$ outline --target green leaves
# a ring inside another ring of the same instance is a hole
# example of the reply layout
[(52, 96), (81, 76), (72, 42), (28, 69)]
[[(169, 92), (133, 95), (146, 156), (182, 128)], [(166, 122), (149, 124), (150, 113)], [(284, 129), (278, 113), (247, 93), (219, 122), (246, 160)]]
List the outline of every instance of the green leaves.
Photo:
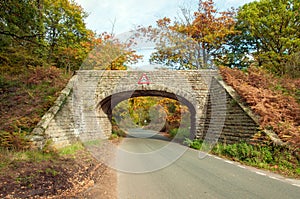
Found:
[(57, 62), (57, 66), (66, 68), (68, 70), (73, 70), (78, 69), (85, 56), (81, 56), (83, 46), (78, 44), (83, 41), (88, 41), (88, 31), (85, 25), (84, 20), (87, 15), (83, 10), (81, 6), (77, 5), (75, 2), (67, 0), (44, 0), (44, 16), (46, 32), (45, 37), (46, 42), (47, 40), (49, 51), (48, 60), (55, 61)]
[[(73, 1), (67, 0), (45, 0), (41, 1), (35, 0), (1, 0), (0, 3), (0, 57), (4, 58), (5, 64), (15, 67), (36, 66), (42, 65), (49, 63), (58, 67), (66, 68), (68, 71), (78, 69), (82, 61), (88, 52), (84, 49), (87, 47), (81, 44), (89, 39), (88, 29), (86, 28), (84, 20), (87, 15), (80, 6)], [(13, 56), (7, 51), (13, 51), (18, 56)], [(29, 62), (26, 60), (34, 60)]]
[(39, 18), (39, 14), (40, 14), (38, 5), (35, 1), (21, 0), (8, 0), (6, 1), (2, 0), (0, 3), (0, 11), (1, 15), (0, 28), (0, 34), (5, 37), (5, 36), (9, 36), (13, 39), (19, 41), (23, 40), (33, 42), (37, 42), (36, 40), (41, 33), (42, 29), (41, 28), (41, 22)]
[(258, 65), (262, 65), (276, 74), (281, 75), (288, 73), (288, 69), (284, 67), (289, 60), (289, 56), (300, 51), (300, 16), (299, 12), (300, 8), (300, 2), (297, 0), (262, 0), (258, 2), (253, 2), (245, 5), (239, 10), (237, 18), (238, 22), (237, 23), (239, 27), (243, 32), (244, 40), (249, 46), (249, 52), (251, 48), (256, 49), (252, 52), (258, 63)]

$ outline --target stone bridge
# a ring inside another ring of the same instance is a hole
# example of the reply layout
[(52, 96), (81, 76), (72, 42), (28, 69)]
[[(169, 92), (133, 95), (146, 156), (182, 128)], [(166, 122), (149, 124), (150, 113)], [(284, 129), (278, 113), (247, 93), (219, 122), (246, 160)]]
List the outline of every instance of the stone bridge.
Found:
[(79, 139), (83, 141), (97, 139), (106, 139), (111, 133), (111, 121), (112, 111), (115, 106), (122, 101), (133, 97), (144, 96), (157, 96), (169, 98), (177, 100), (188, 107), (191, 114), (190, 123), (191, 137), (214, 139), (223, 142), (231, 143), (243, 140), (248, 141), (252, 139), (257, 130), (258, 126), (256, 118), (238, 101), (235, 92), (221, 81), (216, 70), (201, 70), (173, 71), (169, 70), (147, 71), (119, 71), (81, 70), (76, 73), (56, 101), (54, 106), (47, 112), (34, 130), (32, 140), (41, 148), (47, 140), (52, 140), (54, 145), (58, 147), (67, 145)]

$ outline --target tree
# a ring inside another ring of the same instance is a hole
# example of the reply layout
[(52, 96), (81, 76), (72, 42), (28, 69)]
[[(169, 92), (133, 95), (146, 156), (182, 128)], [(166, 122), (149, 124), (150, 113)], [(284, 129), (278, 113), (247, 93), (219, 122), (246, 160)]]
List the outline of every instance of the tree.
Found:
[(202, 59), (201, 55), (199, 53), (200, 51), (199, 46), (194, 40), (194, 39), (176, 30), (174, 24), (178, 22), (171, 23), (171, 19), (164, 17), (166, 18), (161, 19), (157, 21), (157, 28), (151, 27), (146, 28), (142, 28), (138, 31), (141, 31), (152, 40), (156, 42), (156, 51), (151, 55), (150, 62), (152, 63), (163, 64), (177, 70), (184, 69), (195, 69), (200, 68), (200, 64)]
[(44, 65), (46, 62), (59, 67), (65, 67), (68, 71), (77, 69), (84, 57), (77, 52), (83, 52), (81, 42), (88, 39), (88, 31), (85, 26), (84, 20), (87, 15), (80, 6), (73, 1), (65, 0), (6, 0), (8, 1), (1, 0), (0, 13), (1, 13), (0, 30), (0, 46), (1, 59), (8, 63), (5, 63), (12, 66), (19, 65), (23, 66), (34, 65)]
[[(0, 0), (0, 65), (8, 67), (13, 67), (21, 72), (24, 67), (46, 65), (50, 65), (62, 68), (69, 72), (79, 69), (83, 62), (87, 58), (97, 62), (90, 65), (102, 69), (126, 69), (126, 63), (135, 63), (140, 56), (130, 49), (130, 45), (134, 42), (131, 40), (124, 44), (114, 39), (113, 35), (105, 33), (98, 35), (94, 32), (87, 29), (84, 21), (87, 15), (81, 6), (77, 4), (72, 0)], [(87, 55), (92, 51), (94, 52), (89, 55), (95, 57), (91, 59)], [(96, 53), (97, 48), (101, 50)]]
[(71, 66), (73, 70), (79, 67), (83, 57), (78, 57), (77, 54), (81, 47), (80, 42), (88, 40), (88, 31), (85, 24), (84, 20), (87, 16), (82, 7), (73, 1), (65, 0), (44, 0), (44, 14), (45, 18), (46, 30), (45, 38), (48, 44), (49, 53), (48, 56), (48, 61), (54, 62), (59, 67), (64, 67), (69, 71)]
[(170, 130), (179, 128), (180, 126), (185, 128), (189, 127), (190, 123), (190, 116), (188, 107), (181, 104), (179, 101), (167, 98), (157, 97), (134, 97), (120, 103), (114, 108), (113, 112), (113, 116), (118, 124), (125, 126), (131, 123), (130, 120), (136, 125), (142, 126), (146, 126), (151, 129), (156, 130), (160, 130), (170, 132)]
[(235, 30), (235, 34), (231, 34), (227, 36), (226, 43), (222, 45), (220, 52), (216, 58), (215, 63), (216, 61), (217, 65), (226, 66), (232, 68), (238, 68), (240, 69), (249, 67), (254, 61), (252, 56), (250, 52), (255, 50), (255, 46), (254, 44), (256, 43), (255, 38), (251, 36), (245, 27), (245, 25), (239, 21), (236, 20)]
[(117, 39), (113, 37), (115, 35), (104, 32), (98, 36), (95, 36), (89, 41), (84, 44), (88, 48), (89, 52), (87, 56), (82, 65), (82, 69), (107, 70), (127, 70), (127, 64), (132, 64), (136, 62), (143, 57), (135, 53), (137, 52), (130, 48), (134, 42), (131, 38), (126, 42), (122, 43)]
[(235, 22), (233, 17), (235, 13), (234, 9), (230, 11), (219, 12), (214, 8), (214, 4), (213, 0), (209, 0), (205, 1), (200, 0), (198, 10), (195, 14), (195, 18), (191, 26), (185, 28), (185, 32), (193, 38), (201, 46), (203, 59), (203, 67), (207, 69), (210, 56), (213, 56), (213, 60), (220, 55), (220, 50), (225, 42), (226, 42), (227, 36), (235, 34), (236, 32), (234, 29)]
[(39, 1), (27, 0), (0, 0), (0, 59), (1, 63), (7, 66), (19, 65), (35, 65), (40, 64), (42, 56), (41, 49), (43, 49), (44, 45), (43, 37), (44, 33), (44, 28), (43, 21), (41, 15), (40, 5)]
[[(43, 24), (40, 15), (39, 5), (38, 1), (22, 0), (0, 0), (0, 9), (1, 17), (0, 26), (1, 44), (4, 45), (6, 44), (9, 45), (13, 42), (23, 43), (27, 42), (36, 43), (38, 42), (38, 38), (43, 35)], [(4, 38), (9, 37), (11, 38)]]
[(214, 4), (212, 0), (204, 1), (200, 0), (199, 3), (198, 9), (193, 16), (190, 15), (191, 11), (181, 8), (182, 16), (179, 20), (175, 20), (172, 24), (170, 19), (166, 17), (157, 21), (157, 28), (150, 27), (146, 28), (141, 28), (140, 30), (151, 39), (157, 41), (156, 52), (152, 55), (151, 60), (153, 62), (165, 64), (176, 69), (195, 69), (212, 67), (214, 59), (216, 59), (219, 54), (222, 47), (226, 40), (228, 35), (235, 34), (234, 25), (235, 23), (233, 18), (234, 14), (234, 11), (219, 12), (214, 8)]
[(240, 28), (242, 28), (243, 34), (243, 40), (249, 48), (249, 53), (252, 53), (256, 60), (257, 66), (262, 66), (275, 73), (281, 75), (288, 73), (287, 63), (292, 59), (295, 54), (300, 52), (300, 4), (299, 0), (263, 0), (249, 3), (240, 8), (237, 17), (238, 22), (237, 23)]

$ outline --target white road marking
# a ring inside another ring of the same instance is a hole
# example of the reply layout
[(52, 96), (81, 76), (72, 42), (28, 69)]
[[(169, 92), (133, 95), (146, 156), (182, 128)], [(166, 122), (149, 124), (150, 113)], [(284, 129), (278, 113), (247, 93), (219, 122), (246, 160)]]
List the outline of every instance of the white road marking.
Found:
[(244, 169), (247, 168), (241, 165), (236, 165), (239, 167)]
[(281, 179), (271, 176), (267, 176), (270, 178), (275, 180), (279, 180)]
[(235, 164), (231, 161), (225, 160), (225, 162), (231, 164)]
[(256, 171), (255, 173), (259, 174), (260, 175), (266, 176), (266, 174), (261, 172)]
[(300, 184), (291, 184), (298, 187), (300, 187)]

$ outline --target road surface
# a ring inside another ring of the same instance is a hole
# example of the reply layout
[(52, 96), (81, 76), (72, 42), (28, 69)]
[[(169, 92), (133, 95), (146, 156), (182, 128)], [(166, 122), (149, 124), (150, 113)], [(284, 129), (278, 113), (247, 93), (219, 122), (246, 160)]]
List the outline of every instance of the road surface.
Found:
[[(116, 161), (118, 166), (122, 172), (118, 172), (118, 197), (122, 199), (167, 198), (177, 199), (192, 198), (275, 198), (281, 199), (286, 198), (300, 198), (300, 184), (298, 180), (290, 181), (277, 175), (246, 167), (212, 156), (208, 156), (202, 160), (198, 158), (199, 152), (182, 146), (178, 144), (171, 144), (166, 140), (160, 140), (161, 136), (149, 131), (132, 131), (131, 136), (123, 140), (119, 147), (122, 152), (117, 152)], [(125, 154), (124, 151), (136, 155), (140, 154), (140, 157), (131, 157)], [(183, 156), (175, 158), (182, 152), (178, 148), (184, 150)], [(148, 154), (152, 154), (153, 158), (148, 158), (142, 158)], [(169, 148), (163, 151), (162, 148)], [(167, 162), (171, 163), (166, 166)], [(160, 166), (159, 162), (163, 162)], [(165, 168), (159, 168), (165, 166)]]

